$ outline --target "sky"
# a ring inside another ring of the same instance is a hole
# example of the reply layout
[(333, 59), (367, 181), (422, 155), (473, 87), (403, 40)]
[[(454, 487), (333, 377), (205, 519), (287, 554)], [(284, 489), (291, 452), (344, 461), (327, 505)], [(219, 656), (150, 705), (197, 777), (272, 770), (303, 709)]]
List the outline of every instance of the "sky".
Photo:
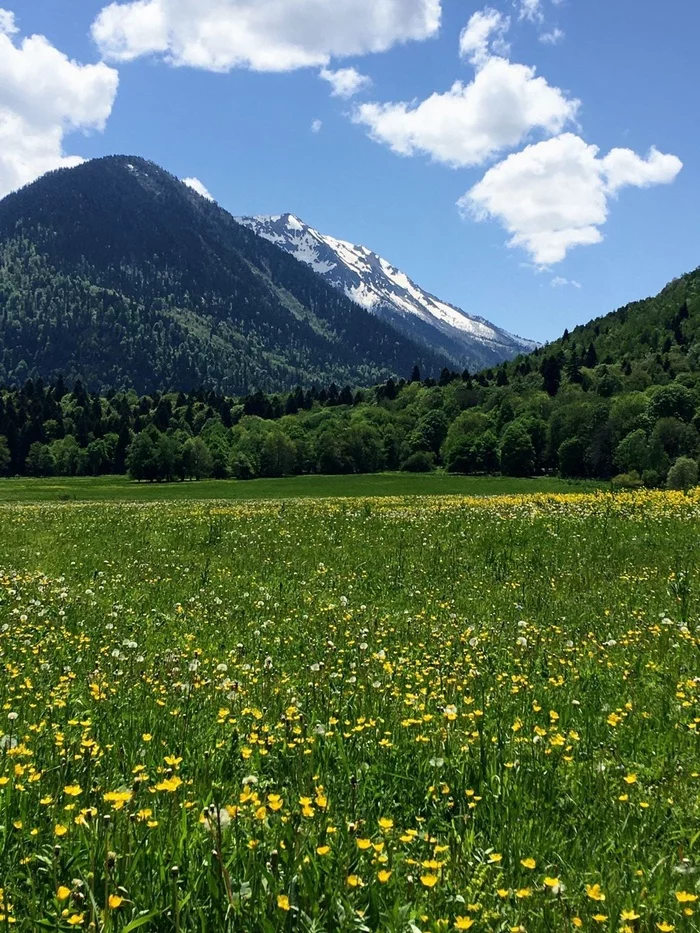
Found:
[(495, 0), (486, 5), (470, 0), (123, 0), (0, 0), (0, 197), (54, 168), (109, 154), (139, 155), (152, 160), (211, 195), (233, 215), (294, 213), (321, 232), (370, 247), (435, 295), (524, 337), (545, 341), (626, 303), (658, 292), (669, 280), (700, 265), (700, 122), (697, 118), (700, 62), (695, 45), (700, 26), (700, 2), (678, 0)]

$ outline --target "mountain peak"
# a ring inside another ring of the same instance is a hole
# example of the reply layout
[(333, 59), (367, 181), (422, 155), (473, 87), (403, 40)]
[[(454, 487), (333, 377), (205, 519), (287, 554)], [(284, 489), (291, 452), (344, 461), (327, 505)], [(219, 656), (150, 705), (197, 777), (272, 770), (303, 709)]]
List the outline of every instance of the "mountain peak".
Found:
[(470, 315), (455, 306), (441, 301), (415, 284), (407, 275), (369, 248), (322, 234), (292, 214), (286, 213), (281, 215), (237, 218), (239, 222), (308, 265), (318, 274), (360, 306), (392, 324), (400, 332), (448, 355), (454, 366), (479, 368), (491, 366), (536, 348), (537, 343), (517, 337), (481, 318)]

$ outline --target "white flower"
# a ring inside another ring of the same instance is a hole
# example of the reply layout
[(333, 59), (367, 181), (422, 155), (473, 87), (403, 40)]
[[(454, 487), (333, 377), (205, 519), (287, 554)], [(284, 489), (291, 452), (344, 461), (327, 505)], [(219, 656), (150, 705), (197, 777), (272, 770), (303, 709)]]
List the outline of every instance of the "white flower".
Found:
[(521, 636), (517, 638), (516, 643), (518, 645), (521, 647), (527, 647), (528, 645), (527, 637)]

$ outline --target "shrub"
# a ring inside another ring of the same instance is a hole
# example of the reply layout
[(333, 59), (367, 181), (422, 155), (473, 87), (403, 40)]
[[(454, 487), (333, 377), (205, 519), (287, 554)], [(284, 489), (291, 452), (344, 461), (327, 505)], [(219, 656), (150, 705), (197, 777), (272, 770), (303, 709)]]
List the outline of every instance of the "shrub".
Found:
[(418, 451), (410, 456), (402, 463), (401, 470), (405, 472), (422, 473), (431, 472), (434, 468), (434, 455), (426, 451)]
[(616, 476), (612, 479), (612, 485), (614, 489), (638, 489), (642, 487), (642, 479), (640, 475), (637, 471), (631, 471), (631, 472), (620, 474)]

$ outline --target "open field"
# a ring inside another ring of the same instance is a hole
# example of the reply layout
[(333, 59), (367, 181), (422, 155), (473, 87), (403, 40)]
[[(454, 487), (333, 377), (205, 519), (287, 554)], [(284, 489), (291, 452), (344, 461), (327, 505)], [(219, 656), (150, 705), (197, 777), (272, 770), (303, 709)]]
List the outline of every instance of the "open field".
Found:
[(536, 479), (517, 479), (506, 477), (473, 477), (436, 472), (430, 474), (386, 473), (366, 475), (310, 476), (245, 481), (227, 480), (208, 480), (191, 483), (136, 483), (123, 476), (29, 479), (22, 478), (0, 479), (0, 502), (77, 501), (154, 501), (222, 499), (231, 500), (341, 497), (363, 497), (453, 495), (481, 496), (523, 494), (534, 492), (555, 493), (587, 492), (606, 487), (601, 482), (561, 480), (555, 477)]
[(697, 931), (700, 849), (700, 648), (699, 628), (700, 494), (642, 492), (637, 494), (346, 499), (317, 501), (4, 504), (0, 513), (0, 930), (182, 931), (188, 933), (271, 933), (282, 930), (405, 933), (448, 931)]

